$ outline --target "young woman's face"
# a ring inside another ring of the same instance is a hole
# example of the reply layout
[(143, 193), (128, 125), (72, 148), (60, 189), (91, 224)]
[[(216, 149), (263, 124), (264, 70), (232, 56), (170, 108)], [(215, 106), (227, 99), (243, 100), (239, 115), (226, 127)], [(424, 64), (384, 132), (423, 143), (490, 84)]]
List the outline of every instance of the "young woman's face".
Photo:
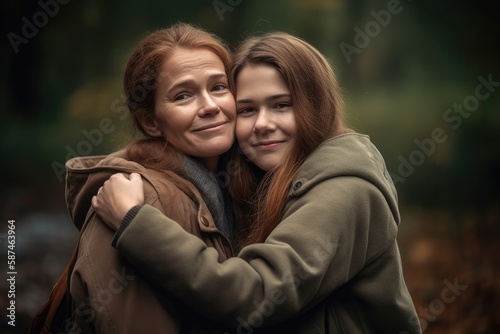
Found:
[(154, 122), (159, 135), (163, 135), (169, 145), (173, 146), (184, 154), (197, 158), (204, 163), (208, 163), (212, 159), (217, 159), (219, 155), (227, 151), (233, 143), (236, 112), (234, 98), (229, 89), (226, 73), (221, 59), (213, 52), (205, 48), (193, 49), (178, 48), (162, 65), (155, 98)]
[(236, 131), (236, 136), (240, 146), (247, 157), (261, 169), (267, 171), (281, 163), (296, 134), (296, 124), (290, 92), (280, 73), (273, 66), (262, 64), (246, 66), (239, 74), (236, 81), (237, 90), (236, 97), (237, 114)]

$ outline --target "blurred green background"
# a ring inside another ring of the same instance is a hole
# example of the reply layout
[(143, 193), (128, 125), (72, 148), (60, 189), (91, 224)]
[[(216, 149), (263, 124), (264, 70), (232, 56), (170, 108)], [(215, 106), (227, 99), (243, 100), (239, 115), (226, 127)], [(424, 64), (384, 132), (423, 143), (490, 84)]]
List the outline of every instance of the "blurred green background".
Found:
[[(16, 329), (7, 325), (4, 306), (8, 303), (5, 279), (1, 284), (0, 306), (2, 310), (1, 331), (23, 333), (68, 261), (75, 243), (76, 233), (65, 208), (63, 166), (68, 157), (108, 153), (120, 147), (127, 129), (127, 120), (121, 117), (121, 79), (126, 60), (136, 43), (151, 31), (179, 21), (195, 23), (220, 36), (234, 47), (247, 36), (273, 30), (282, 30), (302, 37), (323, 52), (334, 65), (347, 101), (348, 122), (351, 127), (370, 136), (385, 158), (398, 190), (403, 220), (399, 238), (406, 279), (415, 302), (420, 321), (426, 333), (493, 333), (499, 331), (500, 289), (499, 249), (500, 233), (500, 88), (499, 35), (500, 5), (494, 1), (364, 0), (256, 0), (114, 1), (41, 0), (4, 2), (1, 14), (2, 32), (0, 91), (2, 168), (0, 246), (5, 259), (2, 271), (7, 272), (7, 220), (16, 220), (16, 261), (18, 274), (16, 284)], [(442, 294), (447, 285), (455, 283), (463, 287), (452, 302), (443, 301)], [(110, 120), (113, 131), (102, 132), (102, 119)]]

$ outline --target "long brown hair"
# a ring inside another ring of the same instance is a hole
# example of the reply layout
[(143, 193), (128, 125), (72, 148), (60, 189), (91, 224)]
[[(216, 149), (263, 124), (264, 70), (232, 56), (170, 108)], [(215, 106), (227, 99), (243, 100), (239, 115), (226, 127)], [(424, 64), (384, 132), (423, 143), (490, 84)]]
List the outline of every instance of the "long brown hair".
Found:
[[(284, 161), (276, 168), (268, 172), (260, 184), (246, 163), (241, 163), (244, 158), (241, 154), (234, 153), (234, 158), (239, 161), (238, 165), (244, 168), (241, 172), (232, 176), (229, 181), (231, 194), (237, 204), (245, 210), (250, 210), (253, 214), (247, 223), (250, 227), (250, 232), (244, 243), (249, 244), (264, 241), (281, 220), (282, 213), (291, 184), (299, 168), (308, 156), (316, 147), (327, 139), (348, 131), (343, 122), (343, 102), (338, 84), (331, 66), (322, 54), (308, 43), (297, 37), (281, 32), (275, 32), (246, 40), (236, 50), (229, 78), (231, 87), (236, 91), (237, 78), (242, 69), (251, 64), (264, 64), (273, 66), (282, 76), (291, 93), (297, 129), (297, 135)], [(246, 216), (240, 212), (238, 219)]]
[(123, 85), (128, 108), (132, 115), (135, 129), (139, 131), (139, 138), (126, 147), (127, 154), (130, 159), (138, 162), (147, 168), (159, 170), (170, 170), (182, 174), (182, 157), (171, 145), (167, 145), (164, 138), (155, 138), (148, 135), (139, 122), (141, 114), (146, 113), (153, 114), (155, 106), (155, 95), (158, 82), (161, 78), (161, 66), (177, 48), (197, 49), (202, 48), (208, 49), (216, 54), (221, 59), (227, 74), (231, 65), (231, 54), (224, 42), (215, 35), (189, 24), (183, 23), (177, 23), (168, 28), (155, 31), (151, 33), (139, 42), (129, 58), (125, 70)]

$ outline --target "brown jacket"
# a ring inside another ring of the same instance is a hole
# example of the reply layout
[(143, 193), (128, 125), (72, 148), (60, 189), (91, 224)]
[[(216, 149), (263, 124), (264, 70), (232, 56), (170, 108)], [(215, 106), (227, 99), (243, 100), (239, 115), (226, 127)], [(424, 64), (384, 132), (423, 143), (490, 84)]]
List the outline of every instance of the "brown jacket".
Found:
[[(74, 223), (79, 230), (86, 224), (81, 237), (77, 261), (71, 277), (70, 291), (74, 302), (72, 333), (213, 333), (218, 332), (213, 324), (201, 315), (193, 313), (172, 296), (161, 293), (146, 281), (111, 245), (114, 232), (107, 228), (91, 208), (91, 199), (103, 183), (114, 173), (140, 173), (144, 181), (145, 193), (145, 203), (155, 207), (178, 222), (185, 230), (199, 237), (208, 245), (217, 249), (219, 262), (227, 259), (232, 253), (229, 242), (217, 229), (210, 213), (194, 185), (172, 172), (160, 172), (146, 169), (139, 164), (126, 159), (124, 150), (108, 156), (100, 156), (76, 158), (67, 161), (66, 194), (66, 203)], [(148, 229), (148, 221), (143, 221), (144, 229)]]

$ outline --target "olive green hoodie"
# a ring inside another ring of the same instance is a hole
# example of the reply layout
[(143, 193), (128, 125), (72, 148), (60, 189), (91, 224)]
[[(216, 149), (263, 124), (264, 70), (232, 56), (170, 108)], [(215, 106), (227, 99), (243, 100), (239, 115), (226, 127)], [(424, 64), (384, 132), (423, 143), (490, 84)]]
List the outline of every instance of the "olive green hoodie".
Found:
[(150, 206), (145, 205), (117, 238), (117, 249), (149, 279), (188, 304), (191, 308), (229, 327), (231, 333), (255, 333), (259, 332), (286, 333), (421, 333), (418, 318), (403, 278), (401, 262), (396, 239), (400, 219), (395, 188), (379, 152), (366, 136), (358, 134), (346, 134), (324, 142), (310, 155), (300, 168), (292, 184), (281, 222), (263, 243), (250, 245), (242, 249), (238, 256), (219, 264), (216, 252), (197, 238), (186, 233), (175, 223)]

